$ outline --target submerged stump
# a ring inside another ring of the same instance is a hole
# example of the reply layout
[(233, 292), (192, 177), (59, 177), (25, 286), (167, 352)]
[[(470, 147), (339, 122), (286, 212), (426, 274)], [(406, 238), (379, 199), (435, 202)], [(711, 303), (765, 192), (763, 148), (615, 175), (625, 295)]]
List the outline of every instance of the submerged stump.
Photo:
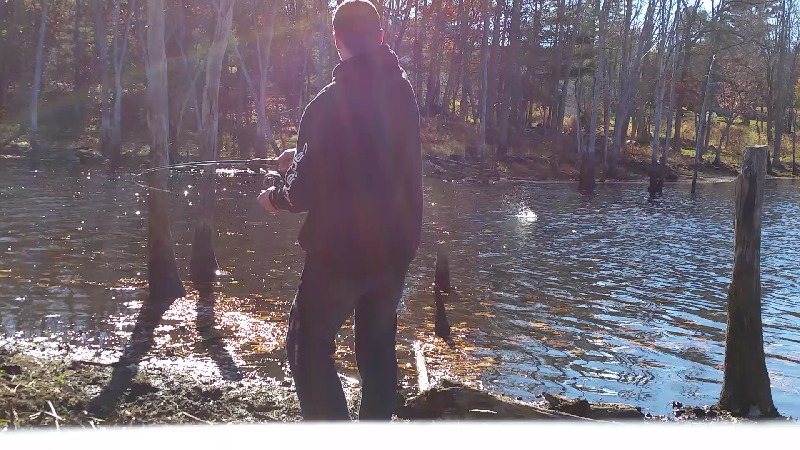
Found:
[(443, 339), (449, 339), (451, 336), (451, 328), (447, 318), (444, 303), (451, 296), (452, 290), (450, 282), (449, 259), (442, 249), (437, 249), (437, 253), (434, 282), (434, 297), (436, 310), (435, 317), (435, 325), (434, 327), (435, 335)]
[(739, 416), (773, 417), (778, 415), (771, 396), (770, 381), (765, 362), (762, 330), (760, 264), (761, 232), (764, 192), (768, 157), (768, 146), (748, 146), (745, 151), (740, 174), (735, 181), (734, 242), (734, 262), (732, 278), (728, 293), (728, 311), (723, 382), (718, 407)]

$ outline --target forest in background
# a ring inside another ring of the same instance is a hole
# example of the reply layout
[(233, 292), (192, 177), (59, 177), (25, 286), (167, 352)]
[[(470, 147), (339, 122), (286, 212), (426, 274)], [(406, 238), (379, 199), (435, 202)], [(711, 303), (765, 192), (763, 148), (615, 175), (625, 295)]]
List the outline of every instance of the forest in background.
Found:
[[(787, 164), (793, 169), (800, 27), (795, 0), (760, 1), (720, 0), (704, 3), (699, 0), (385, 0), (375, 4), (382, 14), (387, 42), (399, 56), (416, 91), (421, 109), (435, 130), (462, 130), (459, 138), (469, 158), (485, 150), (488, 161), (514, 154), (532, 155), (542, 146), (580, 166), (580, 186), (591, 190), (597, 173), (613, 179), (628, 147), (648, 150), (651, 167), (651, 189), (661, 190), (670, 154), (694, 153), (696, 167), (709, 152), (718, 166), (737, 125), (745, 126), (744, 143), (734, 137), (737, 155), (755, 139), (771, 146), (770, 171), (779, 174)], [(216, 77), (208, 71), (215, 41), (220, 52), (219, 98), (216, 110), (221, 151), (240, 158), (264, 157), (291, 146), (304, 107), (329, 80), (338, 59), (332, 36), (331, 19), (335, 4), (325, 1), (246, 0), (166, 0), (165, 47), (168, 85), (169, 153), (172, 162), (202, 157), (204, 93)], [(146, 101), (146, 0), (5, 0), (0, 5), (0, 111), (5, 141), (26, 135), (34, 158), (66, 141), (87, 143), (107, 159), (112, 172), (121, 166), (123, 155), (148, 143)], [(224, 29), (230, 12), (227, 40), (216, 34)]]

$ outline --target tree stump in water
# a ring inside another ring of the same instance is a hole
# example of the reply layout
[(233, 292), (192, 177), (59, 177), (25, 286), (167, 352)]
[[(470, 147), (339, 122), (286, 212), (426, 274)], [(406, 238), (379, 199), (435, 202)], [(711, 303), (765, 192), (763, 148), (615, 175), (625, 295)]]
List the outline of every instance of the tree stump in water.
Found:
[(650, 182), (649, 184), (648, 191), (651, 196), (654, 196), (663, 192), (663, 187), (665, 179), (666, 173), (665, 168), (660, 164), (653, 164), (649, 171)]
[(452, 289), (450, 283), (449, 261), (442, 249), (437, 249), (434, 284), (434, 298), (436, 307), (435, 320), (435, 328), (434, 326), (435, 335), (443, 339), (449, 339), (451, 335), (451, 328), (447, 319), (444, 303), (450, 296)]
[(722, 409), (739, 416), (760, 416), (773, 417), (778, 415), (771, 396), (769, 375), (766, 368), (763, 341), (761, 309), (760, 257), (762, 212), (768, 158), (768, 146), (748, 146), (744, 154), (741, 171), (735, 182), (734, 241), (734, 262), (732, 278), (728, 293), (728, 312), (723, 382), (718, 406)]

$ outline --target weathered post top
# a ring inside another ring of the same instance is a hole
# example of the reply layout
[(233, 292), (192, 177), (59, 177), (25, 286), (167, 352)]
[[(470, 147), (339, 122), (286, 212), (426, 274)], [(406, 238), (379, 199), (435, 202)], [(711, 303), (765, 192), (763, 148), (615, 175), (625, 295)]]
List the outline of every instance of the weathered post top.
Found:
[(728, 312), (723, 382), (719, 403), (720, 408), (742, 416), (774, 416), (778, 414), (773, 404), (763, 345), (761, 305), (760, 257), (762, 214), (768, 155), (768, 146), (748, 146), (745, 151), (740, 173), (735, 180), (734, 223), (734, 264), (732, 278), (728, 293)]

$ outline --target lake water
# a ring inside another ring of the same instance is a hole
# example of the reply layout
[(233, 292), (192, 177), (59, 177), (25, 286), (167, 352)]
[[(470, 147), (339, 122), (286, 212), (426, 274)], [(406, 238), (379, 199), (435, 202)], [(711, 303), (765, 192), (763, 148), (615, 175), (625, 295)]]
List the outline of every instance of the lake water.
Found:
[[(410, 273), (400, 316), (399, 356), (406, 383), (415, 379), (413, 345), (418, 341), (426, 352), (431, 378), (446, 376), (528, 400), (543, 391), (596, 400), (627, 402), (665, 415), (673, 400), (694, 405), (715, 403), (721, 387), (726, 314), (726, 295), (732, 267), (732, 183), (701, 184), (693, 197), (687, 184), (667, 185), (665, 197), (650, 200), (641, 184), (602, 184), (593, 196), (579, 195), (572, 184), (498, 185), (483, 187), (426, 180), (424, 242)], [(100, 172), (77, 168), (45, 168), (35, 174), (8, 160), (0, 162), (0, 335), (64, 345), (97, 359), (114, 358), (128, 337), (146, 294), (146, 191), (127, 178), (113, 182)], [(216, 322), (225, 335), (225, 346), (240, 371), (270, 377), (284, 378), (283, 343), (286, 316), (301, 272), (303, 254), (295, 241), (303, 216), (266, 214), (254, 201), (261, 182), (255, 178), (220, 175), (215, 248), (222, 271), (215, 306)], [(800, 182), (769, 180), (766, 192), (762, 253), (764, 340), (775, 405), (783, 415), (800, 415)], [(152, 357), (175, 361), (205, 361), (212, 357), (197, 342), (195, 296), (175, 301), (157, 331)], [(447, 308), (456, 346), (452, 349), (433, 336), (433, 269), (437, 242), (450, 254), (451, 277), (460, 297)], [(186, 174), (172, 176), (172, 225), (182, 276), (188, 279), (195, 178)], [(340, 338), (338, 355), (343, 373), (356, 378), (351, 328), (344, 328)]]

